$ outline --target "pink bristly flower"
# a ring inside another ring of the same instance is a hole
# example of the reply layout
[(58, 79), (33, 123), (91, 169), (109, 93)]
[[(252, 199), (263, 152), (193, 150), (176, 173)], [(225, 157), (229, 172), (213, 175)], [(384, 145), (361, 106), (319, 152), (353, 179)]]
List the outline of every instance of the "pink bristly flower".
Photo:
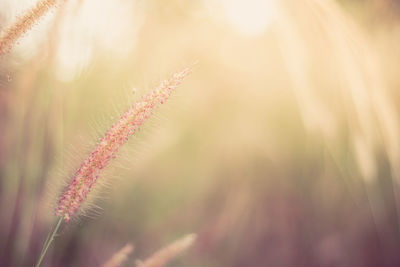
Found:
[(79, 208), (86, 199), (88, 194), (99, 177), (102, 171), (109, 163), (112, 158), (115, 158), (117, 152), (122, 145), (127, 142), (128, 138), (136, 132), (143, 123), (152, 113), (158, 104), (163, 104), (174, 90), (190, 72), (190, 68), (187, 68), (175, 74), (167, 80), (163, 81), (155, 90), (143, 96), (140, 101), (131, 106), (100, 140), (97, 146), (87, 159), (82, 164), (75, 174), (71, 182), (66, 188), (64, 192), (59, 199), (55, 214), (61, 217), (67, 222), (75, 215)]
[(46, 14), (49, 10), (57, 5), (57, 0), (40, 0), (37, 4), (28, 10), (21, 16), (10, 26), (2, 31), (0, 35), (0, 55), (8, 52), (21, 36), (31, 29), (36, 22)]

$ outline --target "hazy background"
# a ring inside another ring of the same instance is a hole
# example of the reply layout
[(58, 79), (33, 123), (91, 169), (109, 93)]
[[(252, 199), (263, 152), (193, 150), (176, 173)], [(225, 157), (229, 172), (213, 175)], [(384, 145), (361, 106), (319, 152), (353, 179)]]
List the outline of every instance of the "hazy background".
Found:
[[(198, 233), (195, 246), (168, 266), (347, 266), (351, 267), (400, 266), (400, 122), (399, 118), (400, 54), (400, 2), (393, 0), (191, 0), (69, 0), (48, 15), (7, 54), (0, 59), (0, 266), (32, 266), (55, 219), (53, 212), (61, 185), (67, 182), (94, 146), (96, 141), (129, 105), (175, 71), (198, 61), (192, 73), (174, 95), (124, 148), (101, 178), (104, 182), (85, 214), (63, 227), (45, 261), (44, 266), (98, 266), (129, 241), (137, 247), (125, 266), (133, 266), (136, 259), (144, 259), (160, 248), (187, 233)], [(0, 25), (6, 26), (35, 1), (0, 0)]]

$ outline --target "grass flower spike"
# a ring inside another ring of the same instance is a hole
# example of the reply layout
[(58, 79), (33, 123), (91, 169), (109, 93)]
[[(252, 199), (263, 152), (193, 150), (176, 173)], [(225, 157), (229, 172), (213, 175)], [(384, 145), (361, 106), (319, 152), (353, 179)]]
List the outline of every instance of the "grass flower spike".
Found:
[(109, 163), (111, 159), (115, 158), (118, 151), (121, 146), (128, 141), (129, 137), (135, 133), (144, 122), (153, 112), (157, 106), (164, 103), (169, 97), (176, 87), (180, 85), (184, 78), (192, 71), (189, 67), (173, 75), (168, 80), (164, 80), (156, 89), (142, 97), (137, 103), (133, 104), (107, 132), (100, 140), (96, 147), (76, 172), (71, 182), (65, 189), (58, 201), (55, 213), (59, 218), (54, 228), (44, 243), (43, 247), (35, 267), (39, 267), (49, 247), (53, 241), (63, 221), (68, 222), (78, 211), (98, 179), (102, 171)]
[(7, 28), (1, 31), (0, 38), (0, 55), (5, 53), (9, 51), (17, 41), (20, 37), (33, 27), (36, 22), (41, 18), (52, 8), (56, 6), (58, 0), (40, 0), (35, 6), (26, 11), (26, 13), (19, 17), (16, 22)]
[(128, 243), (113, 255), (112, 256), (106, 263), (101, 266), (104, 267), (118, 267), (123, 265), (127, 260), (129, 255), (133, 252), (134, 248), (133, 245), (132, 245)]
[(155, 253), (148, 259), (143, 262), (141, 261), (137, 261), (137, 267), (164, 267), (167, 263), (192, 246), (196, 240), (197, 236), (196, 234), (189, 234), (177, 240)]
[(127, 142), (128, 138), (136, 132), (146, 119), (150, 116), (157, 105), (164, 103), (168, 98), (173, 90), (180, 84), (186, 75), (190, 72), (190, 68), (186, 68), (180, 72), (176, 73), (169, 79), (164, 81), (153, 91), (143, 96), (140, 101), (131, 106), (100, 140), (97, 146), (87, 159), (85, 160), (75, 174), (72, 181), (66, 189), (59, 199), (55, 214), (67, 221), (68, 221), (75, 215), (79, 208), (86, 199), (88, 194), (99, 177), (102, 171), (108, 164), (111, 159), (115, 157), (117, 152), (122, 145)]

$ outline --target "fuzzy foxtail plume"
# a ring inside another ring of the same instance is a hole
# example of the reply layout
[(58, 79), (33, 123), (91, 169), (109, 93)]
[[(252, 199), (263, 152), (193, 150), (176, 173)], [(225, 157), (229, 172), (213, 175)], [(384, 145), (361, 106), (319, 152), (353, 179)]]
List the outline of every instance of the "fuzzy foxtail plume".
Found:
[(70, 184), (68, 185), (59, 199), (55, 214), (67, 221), (68, 221), (75, 215), (82, 204), (87, 198), (87, 196), (98, 179), (102, 171), (116, 155), (121, 146), (126, 143), (129, 137), (134, 134), (147, 118), (152, 114), (154, 110), (159, 104), (163, 104), (174, 90), (190, 72), (190, 67), (172, 75), (169, 79), (164, 81), (153, 91), (143, 96), (140, 101), (131, 106), (100, 140), (97, 146), (76, 172)]
[(9, 51), (21, 36), (30, 30), (39, 20), (41, 18), (46, 14), (47, 14), (50, 9), (54, 8), (57, 4), (57, 0), (41, 0), (36, 3), (37, 4), (25, 12), (22, 16), (18, 17), (17, 21), (7, 28), (1, 31), (0, 36), (0, 55), (1, 55)]

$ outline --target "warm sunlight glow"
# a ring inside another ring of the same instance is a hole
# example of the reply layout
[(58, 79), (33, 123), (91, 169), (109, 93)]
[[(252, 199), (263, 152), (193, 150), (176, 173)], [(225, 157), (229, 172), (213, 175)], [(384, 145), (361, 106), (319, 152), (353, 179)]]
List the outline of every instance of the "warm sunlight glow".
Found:
[(226, 17), (231, 24), (239, 31), (244, 34), (249, 35), (257, 35), (263, 33), (268, 26), (272, 20), (274, 15), (274, 0), (222, 0), (224, 10)]
[(316, 267), (340, 266), (349, 267), (400, 266), (400, 47), (400, 0), (63, 0), (0, 0), (0, 267), (36, 266), (91, 267), (253, 266)]

